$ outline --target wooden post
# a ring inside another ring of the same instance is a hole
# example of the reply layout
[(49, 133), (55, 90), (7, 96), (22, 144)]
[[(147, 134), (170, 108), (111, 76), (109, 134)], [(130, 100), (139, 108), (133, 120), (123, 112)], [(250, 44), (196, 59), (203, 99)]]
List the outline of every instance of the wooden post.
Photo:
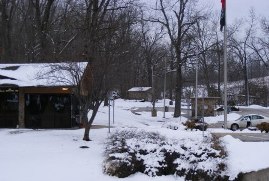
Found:
[(25, 101), (24, 90), (21, 88), (19, 88), (19, 115), (18, 113), (19, 117), (18, 119), (19, 121), (19, 128), (25, 128)]

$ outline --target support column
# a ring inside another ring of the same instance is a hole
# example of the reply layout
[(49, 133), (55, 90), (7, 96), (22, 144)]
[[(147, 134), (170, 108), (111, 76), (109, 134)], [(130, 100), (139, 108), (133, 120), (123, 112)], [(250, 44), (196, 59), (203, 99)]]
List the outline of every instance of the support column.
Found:
[(18, 119), (19, 121), (19, 128), (25, 128), (25, 99), (24, 92), (23, 88), (19, 88), (19, 115), (18, 113), (19, 117)]

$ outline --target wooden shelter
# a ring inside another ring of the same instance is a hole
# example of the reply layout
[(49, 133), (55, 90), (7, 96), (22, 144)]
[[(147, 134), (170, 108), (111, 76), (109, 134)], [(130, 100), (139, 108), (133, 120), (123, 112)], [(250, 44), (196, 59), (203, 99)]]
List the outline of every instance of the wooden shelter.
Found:
[(128, 90), (128, 98), (131, 99), (136, 100), (140, 100), (151, 101), (152, 99), (152, 88), (150, 87), (134, 87)]
[[(214, 116), (214, 111), (218, 102), (220, 99), (220, 97), (198, 97), (197, 100), (197, 116)], [(192, 115), (194, 118), (195, 114), (195, 98), (191, 98), (192, 111)]]
[(72, 74), (71, 67), (73, 67), (77, 72), (78, 78), (82, 76), (87, 64), (86, 62), (77, 62), (79, 63), (30, 64), (0, 64), (0, 127), (5, 128), (13, 128), (17, 127), (24, 128), (70, 128), (76, 125), (75, 119), (73, 119), (78, 112), (78, 105), (73, 92), (78, 82), (73, 81), (78, 79)]

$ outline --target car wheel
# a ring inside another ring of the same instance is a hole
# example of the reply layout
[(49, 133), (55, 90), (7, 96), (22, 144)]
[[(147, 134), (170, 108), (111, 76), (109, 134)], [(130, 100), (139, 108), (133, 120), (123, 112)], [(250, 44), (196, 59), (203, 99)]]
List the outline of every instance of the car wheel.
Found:
[(231, 130), (233, 131), (237, 131), (235, 130), (239, 129), (239, 126), (236, 124), (232, 124), (231, 126)]

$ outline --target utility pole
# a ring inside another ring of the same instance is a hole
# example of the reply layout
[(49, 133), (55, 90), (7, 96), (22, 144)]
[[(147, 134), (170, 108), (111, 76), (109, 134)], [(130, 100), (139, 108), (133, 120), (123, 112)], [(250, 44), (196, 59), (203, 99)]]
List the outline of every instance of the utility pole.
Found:
[(197, 106), (198, 107), (197, 103), (198, 101), (197, 102), (198, 96), (198, 89), (197, 91), (198, 87), (198, 60), (197, 58), (196, 65), (196, 74), (195, 89), (195, 119), (197, 119), (197, 108), (198, 110)]
[(110, 113), (110, 98), (108, 98), (108, 110), (109, 108), (108, 115), (108, 125), (109, 123), (108, 128), (108, 132), (110, 133), (111, 124)]
[(152, 117), (156, 117), (157, 116), (157, 112), (155, 108), (155, 97), (154, 82), (154, 67), (152, 64), (152, 102), (153, 106), (152, 111)]
[(225, 5), (225, 15), (224, 13), (225, 18), (224, 33), (224, 128), (227, 129), (227, 10), (226, 12), (227, 5), (227, 1), (228, 0), (224, 1)]
[(166, 66), (166, 57), (165, 60), (165, 65), (164, 78), (164, 89), (163, 96), (164, 102), (164, 106), (163, 110), (164, 108), (163, 113), (163, 118), (165, 118), (165, 111), (166, 111), (165, 107), (165, 103), (166, 95), (165, 96), (166, 92), (166, 71), (167, 73)]
[(115, 116), (114, 115), (115, 111), (115, 107), (114, 109), (115, 105), (115, 99), (113, 95), (113, 125), (115, 122), (114, 123)]
[[(246, 77), (247, 80), (246, 85), (246, 89), (247, 93), (246, 91), (247, 100), (247, 104), (245, 105), (249, 106), (250, 105), (250, 101), (249, 88), (249, 83), (248, 82), (249, 78), (249, 74), (248, 69), (247, 62), (246, 62), (245, 67), (246, 65), (246, 73), (247, 79)], [(244, 60), (246, 61), (247, 61), (248, 60)]]

